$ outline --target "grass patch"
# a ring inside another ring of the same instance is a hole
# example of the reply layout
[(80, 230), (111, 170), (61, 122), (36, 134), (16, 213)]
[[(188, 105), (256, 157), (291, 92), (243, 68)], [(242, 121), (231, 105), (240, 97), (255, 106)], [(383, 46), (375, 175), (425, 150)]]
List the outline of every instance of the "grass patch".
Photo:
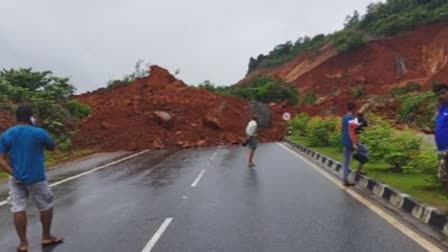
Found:
[(5, 172), (1, 171), (0, 174), (0, 179), (5, 178), (9, 177), (7, 176), (9, 175)]
[[(373, 162), (371, 161), (366, 164), (364, 169), (368, 172), (368, 176), (391, 186), (403, 192), (412, 196), (423, 203), (428, 204), (443, 210), (448, 211), (448, 194), (437, 184), (432, 181), (434, 175), (430, 174), (418, 174), (396, 173), (389, 172), (390, 165), (383, 162)], [(336, 147), (309, 147), (310, 145), (304, 137), (296, 136), (289, 138), (296, 143), (301, 144), (341, 162), (343, 161), (343, 152), (342, 148)], [(354, 166), (356, 162), (351, 165)]]
[(86, 149), (88, 150), (79, 150), (67, 152), (59, 150), (56, 150), (52, 152), (47, 152), (45, 153), (45, 157), (47, 170), (51, 169), (52, 167), (65, 161), (67, 161), (75, 159), (94, 153), (94, 151), (92, 150)]

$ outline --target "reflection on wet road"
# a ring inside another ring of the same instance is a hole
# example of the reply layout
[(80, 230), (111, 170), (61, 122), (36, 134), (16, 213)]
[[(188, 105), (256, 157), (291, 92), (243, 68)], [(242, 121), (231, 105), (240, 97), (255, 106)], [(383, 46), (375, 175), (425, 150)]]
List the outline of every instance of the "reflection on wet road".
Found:
[[(247, 168), (247, 151), (239, 147), (234, 147), (173, 151), (151, 151), (134, 158), (54, 187), (55, 199), (55, 215), (53, 231), (65, 237), (65, 243), (51, 250), (43, 250), (39, 247), (40, 227), (35, 209), (31, 207), (28, 231), (32, 251), (62, 251), (66, 252), (93, 251), (142, 251), (150, 246), (155, 251), (349, 251), (425, 251), (420, 246), (330, 182), (304, 162), (276, 144), (260, 145), (255, 157), (257, 165), (254, 170)], [(17, 240), (8, 208), (4, 205), (0, 210), (0, 251), (15, 251)], [(160, 235), (154, 240), (154, 234)]]

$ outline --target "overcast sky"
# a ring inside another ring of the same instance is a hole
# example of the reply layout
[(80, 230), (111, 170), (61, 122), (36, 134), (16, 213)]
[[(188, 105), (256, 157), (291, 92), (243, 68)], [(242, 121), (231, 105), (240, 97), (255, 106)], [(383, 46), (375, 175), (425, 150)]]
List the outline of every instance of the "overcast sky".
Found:
[(142, 59), (152, 64), (157, 64), (173, 72), (180, 68), (179, 77), (189, 84), (196, 84), (205, 80), (209, 80), (219, 85), (227, 85), (235, 83), (245, 75), (250, 57), (263, 53), (267, 53), (276, 45), (290, 40), (294, 41), (300, 36), (331, 32), (342, 29), (345, 17), (357, 9), (364, 15), (367, 4), (378, 0), (199, 0), (78, 0), (74, 1), (54, 0), (0, 0), (0, 68), (32, 67), (37, 70), (51, 70), (59, 76), (70, 77), (79, 93), (105, 86), (108, 80), (121, 77), (132, 72), (136, 61)]

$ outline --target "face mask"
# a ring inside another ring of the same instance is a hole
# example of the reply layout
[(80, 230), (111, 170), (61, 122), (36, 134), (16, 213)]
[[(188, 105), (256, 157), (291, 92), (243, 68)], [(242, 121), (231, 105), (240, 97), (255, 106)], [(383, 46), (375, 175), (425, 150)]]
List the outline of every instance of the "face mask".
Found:
[(32, 125), (36, 125), (36, 123), (37, 123), (35, 118), (32, 116), (31, 115), (30, 120), (32, 124)]

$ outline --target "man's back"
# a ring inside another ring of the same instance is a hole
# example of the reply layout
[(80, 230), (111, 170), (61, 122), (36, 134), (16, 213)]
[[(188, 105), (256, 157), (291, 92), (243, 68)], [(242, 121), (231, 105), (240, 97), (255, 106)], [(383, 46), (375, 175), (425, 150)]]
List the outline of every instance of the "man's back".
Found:
[(0, 153), (7, 153), (14, 172), (14, 177), (18, 180), (24, 183), (33, 183), (46, 180), (44, 162), (44, 148), (50, 149), (54, 148), (54, 144), (49, 135), (45, 130), (35, 127), (27, 125), (17, 125), (7, 130), (0, 138)]

